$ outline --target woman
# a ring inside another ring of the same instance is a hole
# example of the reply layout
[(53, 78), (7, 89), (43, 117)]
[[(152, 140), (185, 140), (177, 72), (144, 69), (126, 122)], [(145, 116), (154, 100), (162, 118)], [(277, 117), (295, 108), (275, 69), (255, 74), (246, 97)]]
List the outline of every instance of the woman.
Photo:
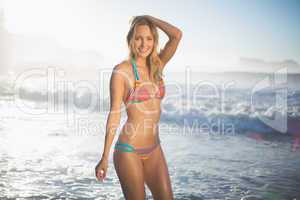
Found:
[[(104, 148), (102, 157), (95, 169), (97, 179), (102, 181), (106, 176), (108, 165), (108, 160), (110, 148), (113, 141), (116, 130), (120, 122), (121, 106), (123, 102), (126, 107), (127, 120), (122, 129), (119, 137), (114, 149), (113, 160), (115, 169), (121, 184), (122, 190), (126, 199), (135, 200), (145, 199), (145, 187), (144, 183), (146, 183), (152, 194), (153, 198), (158, 200), (169, 199), (173, 199), (173, 194), (166, 161), (160, 143), (158, 128), (161, 110), (160, 105), (165, 93), (165, 89), (162, 77), (162, 72), (167, 63), (174, 54), (181, 39), (182, 33), (179, 29), (166, 22), (148, 15), (138, 16), (134, 18), (127, 36), (127, 41), (129, 49), (129, 58), (114, 67), (110, 82), (110, 96), (111, 104), (107, 122)], [(168, 35), (169, 39), (165, 46), (159, 53), (157, 52), (158, 42), (158, 32), (156, 26)]]

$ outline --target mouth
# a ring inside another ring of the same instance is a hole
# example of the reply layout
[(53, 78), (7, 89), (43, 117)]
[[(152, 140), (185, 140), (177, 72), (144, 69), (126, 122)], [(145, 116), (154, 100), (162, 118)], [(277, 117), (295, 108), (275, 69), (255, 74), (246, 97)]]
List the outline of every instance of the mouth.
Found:
[(149, 49), (138, 49), (139, 52), (143, 54), (149, 51)]

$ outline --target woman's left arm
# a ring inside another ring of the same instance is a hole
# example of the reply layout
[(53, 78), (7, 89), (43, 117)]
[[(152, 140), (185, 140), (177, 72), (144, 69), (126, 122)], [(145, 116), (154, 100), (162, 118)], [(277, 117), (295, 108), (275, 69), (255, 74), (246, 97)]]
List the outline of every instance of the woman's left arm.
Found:
[(161, 60), (163, 65), (162, 67), (164, 67), (166, 64), (172, 57), (175, 53), (178, 45), (182, 37), (182, 31), (178, 28), (164, 21), (154, 17), (147, 15), (143, 16), (145, 17), (155, 24), (156, 26), (166, 33), (166, 34), (169, 38), (169, 39), (165, 46), (161, 51), (159, 54), (159, 56)]

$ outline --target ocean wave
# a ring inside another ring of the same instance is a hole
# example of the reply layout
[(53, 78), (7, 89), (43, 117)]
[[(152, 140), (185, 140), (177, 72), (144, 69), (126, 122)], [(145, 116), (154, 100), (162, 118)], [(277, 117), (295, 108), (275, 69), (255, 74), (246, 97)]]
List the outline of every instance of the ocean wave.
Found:
[[(168, 95), (162, 102), (162, 112), (161, 121), (165, 123), (172, 123), (181, 126), (186, 126), (190, 127), (197, 126), (208, 126), (211, 131), (221, 130), (222, 131), (233, 127), (236, 133), (241, 133), (251, 131), (262, 133), (269, 133), (278, 132), (276, 125), (277, 122), (284, 123), (285, 118), (288, 126), (286, 132), (290, 134), (290, 121), (300, 121), (300, 90), (288, 88), (284, 93), (277, 93), (274, 88), (265, 88), (253, 94), (251, 89), (230, 88), (226, 90), (226, 96), (212, 96), (215, 92), (208, 89), (204, 89), (200, 91), (192, 97), (188, 97), (184, 89), (181, 96), (172, 99), (172, 92), (175, 93), (177, 91), (167, 90)], [(54, 93), (47, 93), (46, 90), (35, 90), (23, 87), (18, 90), (19, 94), (14, 99), (18, 98), (27, 102), (34, 109), (48, 108), (49, 103), (58, 105), (71, 106), (77, 109), (89, 109), (90, 112), (101, 112), (109, 110), (109, 96), (106, 94), (93, 94), (88, 91), (78, 90), (55, 91)], [(12, 85), (2, 81), (0, 85), (0, 96), (2, 97), (12, 93)], [(2, 102), (0, 100), (0, 107), (5, 107)], [(95, 103), (91, 106), (92, 98)], [(268, 121), (271, 123), (264, 123)]]

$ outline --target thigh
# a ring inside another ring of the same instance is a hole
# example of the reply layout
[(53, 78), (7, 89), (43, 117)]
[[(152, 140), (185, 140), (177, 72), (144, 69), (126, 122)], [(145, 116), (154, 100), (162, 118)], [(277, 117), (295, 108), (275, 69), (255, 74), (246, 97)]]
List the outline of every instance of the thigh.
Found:
[(140, 200), (145, 199), (145, 188), (144, 184), (143, 165), (141, 161), (137, 155), (135, 153), (131, 152), (132, 153), (124, 152), (117, 152), (119, 153), (114, 153), (113, 157), (114, 165), (118, 178), (119, 178), (123, 193), (126, 199), (135, 200), (135, 199)]
[(173, 199), (173, 195), (170, 178), (166, 161), (164, 154), (160, 145), (156, 148), (148, 159), (144, 161), (144, 171), (145, 181), (151, 192), (154, 199), (155, 200), (168, 200)]

